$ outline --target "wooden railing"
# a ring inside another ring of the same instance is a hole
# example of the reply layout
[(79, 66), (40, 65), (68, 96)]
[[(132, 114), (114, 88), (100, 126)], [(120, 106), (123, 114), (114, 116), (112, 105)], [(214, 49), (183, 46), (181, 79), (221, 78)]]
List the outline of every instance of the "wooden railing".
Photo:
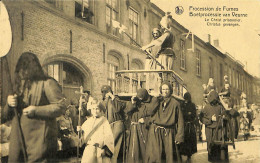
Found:
[(150, 94), (155, 96), (159, 96), (160, 92), (159, 88), (161, 84), (163, 81), (167, 81), (171, 83), (173, 87), (173, 94), (176, 96), (183, 97), (183, 95), (186, 91), (186, 88), (182, 78), (176, 73), (174, 71), (170, 70), (124, 70), (120, 71), (116, 71), (116, 84), (115, 93), (120, 96), (132, 96), (136, 94), (136, 92), (139, 88), (143, 88), (147, 89)]

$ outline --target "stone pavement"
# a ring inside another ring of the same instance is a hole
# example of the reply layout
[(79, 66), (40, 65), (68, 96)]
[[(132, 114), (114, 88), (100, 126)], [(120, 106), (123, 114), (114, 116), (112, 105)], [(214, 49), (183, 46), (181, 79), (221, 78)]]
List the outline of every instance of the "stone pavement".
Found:
[[(245, 141), (242, 140), (241, 135), (238, 140), (238, 141), (235, 142), (236, 148), (237, 149), (233, 149), (232, 145), (228, 147), (229, 153), (229, 163), (254, 163), (260, 163), (260, 137), (250, 137), (249, 140)], [(198, 152), (192, 156), (192, 160), (191, 158), (192, 163), (208, 163), (208, 157), (207, 159), (208, 154), (207, 150), (207, 146), (206, 142), (201, 143), (200, 141), (197, 146), (198, 148)], [(183, 156), (183, 162), (187, 161), (186, 160), (186, 157)]]

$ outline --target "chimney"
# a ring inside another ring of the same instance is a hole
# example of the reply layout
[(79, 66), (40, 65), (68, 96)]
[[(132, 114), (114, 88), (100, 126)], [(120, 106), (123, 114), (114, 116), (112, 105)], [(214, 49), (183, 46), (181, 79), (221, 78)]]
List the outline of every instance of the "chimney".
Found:
[(211, 43), (211, 36), (212, 35), (208, 34), (208, 43), (212, 44)]
[(217, 39), (218, 40), (214, 40), (214, 45), (215, 47), (219, 47), (219, 40)]

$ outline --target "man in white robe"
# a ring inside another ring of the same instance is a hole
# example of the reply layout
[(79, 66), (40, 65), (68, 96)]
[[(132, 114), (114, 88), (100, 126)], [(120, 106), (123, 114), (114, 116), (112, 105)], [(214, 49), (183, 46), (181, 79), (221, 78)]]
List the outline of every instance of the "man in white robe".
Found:
[(84, 163), (110, 163), (111, 161), (111, 157), (113, 156), (114, 148), (114, 140), (112, 131), (109, 123), (107, 119), (103, 116), (102, 115), (102, 105), (98, 104), (92, 106), (92, 114), (93, 116), (89, 118), (83, 123), (82, 127), (83, 135), (83, 140), (85, 144), (86, 142), (86, 146), (84, 150), (81, 162)]

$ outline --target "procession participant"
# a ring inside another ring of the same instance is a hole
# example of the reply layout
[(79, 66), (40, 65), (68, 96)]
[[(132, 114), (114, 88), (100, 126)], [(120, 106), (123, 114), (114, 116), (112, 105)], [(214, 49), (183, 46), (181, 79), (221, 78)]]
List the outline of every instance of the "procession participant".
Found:
[(151, 119), (151, 125), (149, 129), (147, 146), (146, 147), (146, 151), (145, 162), (150, 163), (154, 162), (161, 163), (162, 161), (162, 155), (164, 150), (166, 157), (166, 162), (171, 163), (178, 159), (176, 157), (180, 157), (177, 145), (184, 141), (184, 122), (182, 112), (180, 108), (180, 103), (172, 96), (173, 90), (172, 85), (168, 82), (163, 82), (160, 88), (161, 93), (162, 97), (159, 108), (155, 114)]
[[(227, 161), (228, 159), (228, 149), (227, 145), (222, 144), (222, 145), (215, 144), (214, 141), (218, 141), (222, 140), (226, 138), (226, 135), (222, 135), (222, 131), (226, 131), (225, 125), (226, 123), (224, 116), (225, 111), (223, 109), (222, 105), (219, 103), (218, 96), (217, 92), (213, 90), (209, 94), (207, 98), (208, 102), (209, 102), (204, 108), (201, 114), (201, 115), (200, 119), (203, 124), (205, 124), (205, 129), (207, 145), (208, 155), (208, 161), (212, 162), (217, 161)], [(222, 127), (222, 123), (218, 123), (219, 119), (219, 118), (223, 117), (223, 126)], [(214, 135), (216, 131), (215, 139), (213, 140)], [(217, 131), (215, 130), (218, 129)]]
[[(173, 49), (173, 45), (175, 41), (175, 39), (171, 31), (170, 24), (172, 17), (170, 14), (171, 13), (166, 13), (166, 15), (161, 19), (160, 24), (160, 25), (162, 29), (162, 34), (160, 37), (155, 40), (153, 40), (148, 44), (142, 47), (141, 49), (144, 50), (148, 49), (148, 48), (156, 46), (156, 47), (160, 49), (160, 50), (157, 54), (156, 58), (158, 58), (158, 61), (163, 65), (166, 70), (173, 70), (173, 61), (175, 58), (176, 57), (174, 52)], [(160, 69), (162, 68), (157, 68)]]
[(230, 98), (228, 101), (229, 112), (231, 117), (230, 122), (231, 120), (232, 134), (233, 138), (236, 139), (237, 139), (238, 135), (239, 127), (239, 123), (240, 119), (239, 121), (240, 117), (239, 119), (240, 115), (239, 112), (234, 108), (234, 104), (233, 99)]
[[(157, 66), (154, 60), (150, 58), (148, 57), (150, 56), (147, 56), (146, 61), (145, 69), (148, 70), (149, 70), (152, 69), (150, 70), (156, 69)], [(159, 52), (161, 48), (158, 46), (154, 46), (150, 48), (148, 49), (150, 50), (148, 50), (155, 59), (156, 57), (156, 56), (158, 57), (157, 53), (158, 55), (158, 51)], [(154, 40), (158, 39), (161, 35), (161, 31), (157, 28), (154, 28), (152, 31), (153, 40)]]
[(184, 97), (185, 101), (181, 104), (181, 108), (183, 113), (184, 123), (184, 142), (181, 146), (181, 154), (183, 155), (187, 155), (188, 159), (187, 158), (188, 163), (191, 159), (192, 154), (196, 153), (197, 151), (197, 143), (196, 130), (196, 126), (198, 123), (197, 119), (198, 120), (196, 112), (196, 107), (194, 103), (192, 103), (191, 98), (191, 96), (189, 92), (184, 93)]
[(216, 91), (215, 82), (214, 84), (214, 79), (213, 78), (209, 78), (207, 86), (206, 84), (204, 84), (202, 85), (203, 89), (204, 104), (205, 105), (208, 103), (207, 98), (210, 92), (212, 91)]
[[(56, 120), (65, 110), (64, 99), (60, 86), (55, 80), (45, 75), (38, 59), (36, 55), (29, 52), (25, 52), (19, 57), (15, 70), (15, 77), (16, 95), (12, 95), (8, 96), (7, 103), (8, 105), (2, 111), (2, 120), (7, 117), (12, 119), (12, 124), (9, 155), (9, 162), (23, 162), (24, 158), (22, 152), (22, 143), (18, 136), (23, 136), (22, 137), (24, 142), (27, 155), (26, 161), (31, 162), (49, 162), (54, 157), (57, 150), (57, 132), (58, 132)], [(14, 116), (14, 108), (17, 107), (21, 130), (21, 135), (19, 133), (19, 123)]]
[(141, 88), (137, 90), (137, 95), (132, 97), (130, 102), (128, 102), (125, 111), (131, 119), (130, 134), (128, 144), (127, 156), (127, 160), (126, 162), (130, 163), (134, 162), (135, 163), (140, 163), (144, 162), (146, 152), (145, 147), (147, 143), (147, 138), (148, 130), (146, 127), (145, 123), (145, 119), (150, 117), (151, 116), (155, 113), (159, 106), (159, 102), (157, 98), (149, 95), (146, 89), (142, 88)]
[(215, 83), (213, 78), (209, 78), (207, 87), (208, 95), (211, 91), (215, 91), (218, 92), (216, 88)]
[(223, 100), (227, 103), (229, 98), (230, 98), (231, 93), (230, 90), (230, 85), (227, 83), (225, 83), (224, 88), (220, 91), (222, 92), (218, 94), (221, 96), (222, 96)]
[(228, 76), (225, 75), (224, 78), (224, 87), (219, 94), (223, 100), (223, 102), (227, 104), (229, 101), (231, 94), (230, 89), (230, 85), (228, 81)]
[(124, 128), (123, 118), (124, 114), (125, 102), (122, 102), (118, 97), (114, 96), (112, 91), (111, 87), (107, 85), (103, 85), (101, 89), (102, 94), (103, 98), (102, 105), (104, 106), (105, 110), (105, 116), (108, 120), (112, 129), (113, 134), (114, 138), (115, 147), (114, 148), (114, 153), (111, 161), (113, 162), (111, 163), (116, 163), (117, 161), (118, 155), (120, 150), (121, 144), (123, 140)]
[(70, 109), (70, 117), (72, 121), (72, 125), (74, 129), (75, 132), (77, 130), (78, 122), (78, 105), (79, 107), (78, 100), (75, 98), (74, 98), (70, 100), (70, 104), (66, 107), (69, 109)]
[(238, 111), (241, 113), (243, 119), (243, 112), (246, 112), (247, 116), (247, 117), (249, 120), (249, 131), (250, 133), (251, 126), (253, 119), (253, 111), (252, 109), (248, 107), (247, 99), (247, 95), (243, 92), (241, 94), (241, 98), (242, 108)]
[(103, 105), (99, 104), (95, 104), (93, 105), (92, 106), (92, 117), (90, 117), (84, 122), (82, 126), (83, 136), (83, 141), (86, 145), (83, 154), (81, 161), (83, 163), (109, 163), (111, 162), (111, 158), (114, 152), (114, 140), (112, 131), (109, 123), (107, 119), (103, 116), (102, 115), (102, 111), (104, 111)]
[(247, 113), (245, 112), (240, 113), (242, 114), (242, 117), (240, 119), (240, 129), (242, 132), (243, 133), (243, 137), (245, 141), (248, 140), (249, 134), (250, 136), (249, 127), (249, 119), (247, 117)]
[(78, 142), (77, 134), (75, 132), (73, 127), (72, 120), (70, 117), (71, 113), (70, 107), (67, 107), (65, 114), (57, 118), (58, 127), (59, 131), (59, 138), (61, 139), (62, 145), (62, 149), (65, 150), (72, 148), (77, 146)]

